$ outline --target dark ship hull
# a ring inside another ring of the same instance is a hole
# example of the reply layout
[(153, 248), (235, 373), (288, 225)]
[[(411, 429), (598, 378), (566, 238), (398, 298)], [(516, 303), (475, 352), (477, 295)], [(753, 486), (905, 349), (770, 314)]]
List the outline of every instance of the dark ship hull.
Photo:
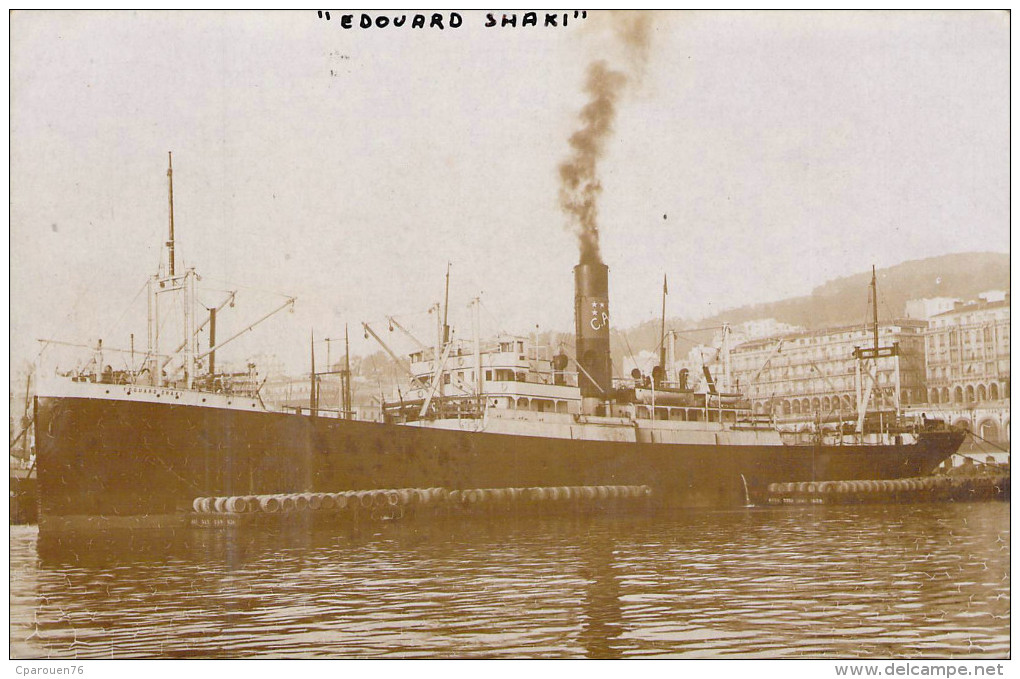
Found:
[(31, 475), (25, 471), (12, 469), (9, 478), (10, 489), (9, 504), (9, 521), (11, 525), (32, 524), (37, 523), (38, 515), (37, 480), (34, 476), (34, 471)]
[(95, 398), (39, 397), (36, 404), (37, 450), (41, 527), (162, 524), (183, 518), (196, 497), (417, 487), (476, 488), (601, 485), (647, 485), (653, 489), (652, 502), (656, 509), (739, 506), (761, 497), (767, 485), (774, 482), (897, 478), (928, 474), (960, 446), (964, 433), (947, 431), (922, 432), (915, 443), (900, 445), (774, 445), (688, 444), (577, 440), (438, 429), (270, 412)]

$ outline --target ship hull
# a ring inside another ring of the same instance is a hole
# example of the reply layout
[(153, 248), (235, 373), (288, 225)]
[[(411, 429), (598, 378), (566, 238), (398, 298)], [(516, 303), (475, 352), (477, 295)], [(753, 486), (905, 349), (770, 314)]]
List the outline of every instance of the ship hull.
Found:
[(960, 446), (962, 432), (926, 432), (913, 444), (855, 446), (670, 444), (579, 440), (475, 432), (312, 417), (306, 415), (87, 398), (39, 397), (36, 412), (40, 526), (75, 525), (73, 517), (104, 517), (128, 525), (144, 525), (146, 521), (185, 515), (195, 497), (419, 487), (471, 488), (600, 485), (646, 485), (652, 488), (654, 508), (740, 506), (761, 497), (769, 483), (816, 480), (882, 479), (926, 475)]

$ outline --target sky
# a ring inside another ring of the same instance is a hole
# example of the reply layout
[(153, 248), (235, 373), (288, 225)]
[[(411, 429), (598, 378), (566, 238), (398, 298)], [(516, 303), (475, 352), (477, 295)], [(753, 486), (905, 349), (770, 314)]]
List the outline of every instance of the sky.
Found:
[(336, 339), (349, 323), (353, 353), (376, 351), (359, 326), (368, 320), (402, 351), (407, 345), (386, 330), (385, 315), (394, 315), (427, 342), (436, 332), (428, 308), (444, 296), (444, 275), (450, 263), (450, 317), (465, 337), (471, 333), (468, 301), (481, 296), (484, 331), (572, 330), (572, 267), (579, 261), (574, 222), (561, 206), (561, 167), (575, 152), (570, 140), (583, 126), (586, 77), (597, 60), (624, 77), (594, 163), (601, 253), (610, 270), (610, 308), (615, 327), (627, 327), (659, 315), (662, 275), (669, 276), (668, 315), (694, 319), (731, 307), (801, 295), (832, 278), (914, 259), (968, 250), (1009, 252), (1009, 18), (1004, 12), (653, 12), (637, 19), (647, 28), (640, 51), (625, 40), (636, 17), (593, 12), (554, 27), (487, 27), (484, 13), (464, 12), (459, 28), (343, 28), (339, 9), (327, 21), (316, 13), (16, 12), (11, 16), (11, 364), (35, 358), (42, 338), (126, 347), (131, 333), (145, 343), (145, 279), (156, 270), (168, 224), (167, 151), (173, 151), (175, 229), (180, 263), (200, 272), (200, 302), (215, 306), (229, 289), (240, 292), (222, 332), (240, 329), (293, 295), (298, 304), (234, 342), (235, 359), (256, 352), (275, 353), (293, 369), (307, 368), (309, 333)]

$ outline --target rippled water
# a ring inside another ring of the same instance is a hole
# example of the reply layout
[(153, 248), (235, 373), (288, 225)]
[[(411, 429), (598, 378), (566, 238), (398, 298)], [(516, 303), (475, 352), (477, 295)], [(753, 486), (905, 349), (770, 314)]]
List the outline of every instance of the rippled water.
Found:
[(598, 657), (656, 656), (703, 657), (1006, 657), (1009, 652), (1009, 503), (980, 504), (849, 507), (785, 507), (685, 514), (666, 518), (602, 518), (383, 524), (337, 534), (326, 530), (256, 531), (196, 530), (49, 538), (32, 527), (11, 527), (11, 655), (21, 657)]

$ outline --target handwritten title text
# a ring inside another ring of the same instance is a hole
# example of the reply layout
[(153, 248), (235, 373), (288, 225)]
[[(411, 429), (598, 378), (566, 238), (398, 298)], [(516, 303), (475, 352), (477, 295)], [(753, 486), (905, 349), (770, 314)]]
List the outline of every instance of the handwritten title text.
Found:
[[(379, 29), (408, 27), (412, 29), (436, 29), (441, 30), (461, 28), (464, 24), (464, 17), (458, 12), (422, 14), (424, 13), (392, 15), (360, 13), (361, 14), (343, 13), (333, 16), (330, 11), (318, 10), (317, 14), (318, 18), (327, 21), (335, 20), (342, 29)], [(587, 19), (587, 11), (573, 11), (560, 13), (536, 12), (512, 13), (507, 14), (485, 13), (483, 26), (487, 28), (563, 27), (567, 27), (572, 21)]]

